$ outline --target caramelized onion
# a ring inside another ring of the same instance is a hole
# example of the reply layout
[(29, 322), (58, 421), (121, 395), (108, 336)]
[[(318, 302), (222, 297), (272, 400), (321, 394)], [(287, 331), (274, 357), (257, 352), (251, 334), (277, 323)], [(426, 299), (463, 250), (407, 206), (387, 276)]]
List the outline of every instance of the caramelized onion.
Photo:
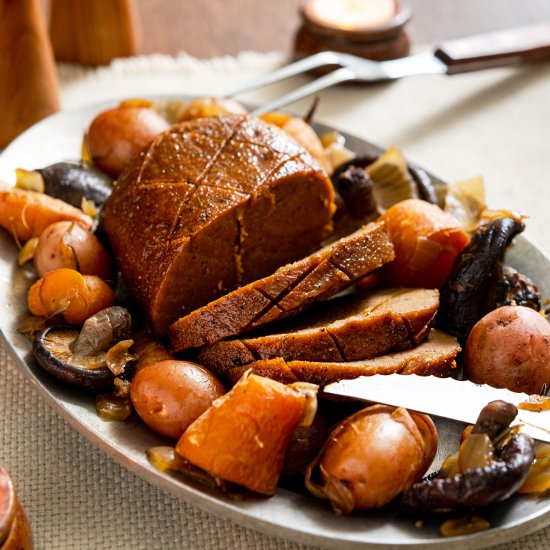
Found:
[(489, 529), (491, 527), (489, 522), (484, 518), (475, 514), (474, 516), (466, 516), (447, 520), (441, 525), (440, 530), (441, 535), (445, 537), (463, 536)]
[(120, 396), (108, 394), (102, 394), (97, 396), (96, 401), (96, 407), (98, 415), (105, 420), (111, 420), (122, 421), (129, 417), (131, 413), (131, 403), (129, 397), (125, 396)]
[(494, 449), (491, 440), (487, 434), (483, 433), (471, 434), (461, 445), (458, 460), (458, 468), (460, 472), (463, 472), (477, 468), (482, 468), (490, 464), (493, 457)]

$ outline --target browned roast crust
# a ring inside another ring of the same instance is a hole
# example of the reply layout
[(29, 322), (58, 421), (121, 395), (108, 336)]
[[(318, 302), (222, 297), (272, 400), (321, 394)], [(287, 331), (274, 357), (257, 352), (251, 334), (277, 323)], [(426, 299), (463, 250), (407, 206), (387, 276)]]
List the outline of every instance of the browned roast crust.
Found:
[(272, 334), (242, 339), (222, 341), (204, 348), (198, 355), (199, 362), (220, 376), (235, 366), (243, 366), (254, 361), (281, 357), (288, 361), (298, 360), (331, 362), (354, 361), (372, 358), (394, 350), (406, 349), (424, 340), (435, 318), (439, 303), (439, 292), (435, 289), (386, 289), (368, 293), (356, 293), (329, 301), (310, 312), (295, 319), (282, 330)]
[(237, 115), (228, 115), (187, 121), (158, 136), (123, 172), (105, 206), (105, 228), (124, 278), (150, 320), (157, 335), (164, 333), (170, 323), (182, 315), (241, 285), (271, 273), (280, 266), (311, 253), (329, 232), (334, 208), (334, 193), (329, 178), (307, 151), (279, 129), (258, 119)]
[(225, 378), (233, 384), (250, 368), (254, 374), (266, 376), (285, 383), (301, 381), (324, 385), (344, 379), (351, 379), (361, 376), (391, 373), (445, 376), (456, 366), (456, 357), (461, 349), (455, 337), (433, 329), (426, 340), (417, 346), (408, 350), (391, 353), (362, 361), (344, 362), (286, 361), (282, 358), (266, 360), (259, 360), (240, 367), (235, 367), (226, 371)]
[(295, 263), (282, 267), (270, 276), (255, 281), (232, 292), (181, 318), (170, 327), (169, 331), (172, 347), (177, 351), (219, 342), (228, 337), (237, 335), (266, 323), (292, 316), (313, 303), (329, 298), (359, 278), (366, 275), (394, 258), (394, 249), (388, 233), (383, 225), (372, 223), (349, 236)]

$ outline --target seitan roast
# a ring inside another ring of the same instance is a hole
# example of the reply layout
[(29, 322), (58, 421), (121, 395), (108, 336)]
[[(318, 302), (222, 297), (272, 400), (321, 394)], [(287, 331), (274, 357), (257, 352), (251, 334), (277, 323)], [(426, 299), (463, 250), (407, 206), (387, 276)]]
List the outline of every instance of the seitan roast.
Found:
[(403, 374), (433, 375), (443, 377), (456, 367), (456, 357), (461, 349), (456, 338), (440, 331), (432, 329), (427, 339), (422, 343), (408, 350), (391, 353), (360, 361), (346, 362), (286, 361), (282, 358), (259, 360), (243, 366), (237, 366), (225, 372), (225, 380), (233, 384), (248, 370), (258, 375), (265, 376), (286, 384), (298, 381), (324, 385), (344, 379), (351, 379), (361, 376), (398, 373)]
[(124, 279), (149, 318), (156, 335), (163, 334), (171, 322), (235, 288), (270, 274), (280, 266), (303, 257), (318, 248), (323, 238), (330, 232), (334, 207), (334, 192), (330, 181), (320, 166), (306, 150), (280, 129), (259, 119), (237, 114), (193, 120), (174, 127), (159, 136), (128, 165), (116, 184), (104, 210), (104, 226)]
[(425, 339), (434, 320), (439, 306), (439, 292), (435, 289), (412, 289), (398, 288), (366, 293), (358, 292), (331, 300), (296, 319), (282, 331), (256, 337), (223, 341), (203, 348), (197, 357), (200, 363), (219, 376), (236, 366), (244, 366), (255, 361), (280, 357), (288, 361), (300, 360), (330, 362), (357, 361), (382, 355), (392, 350), (402, 350), (419, 343)]
[(394, 248), (384, 225), (373, 223), (295, 263), (282, 267), (270, 276), (255, 281), (232, 292), (181, 318), (170, 327), (169, 334), (175, 352), (218, 342), (228, 337), (237, 335), (270, 322), (292, 316), (312, 304), (329, 298), (358, 279), (380, 267), (394, 258)]

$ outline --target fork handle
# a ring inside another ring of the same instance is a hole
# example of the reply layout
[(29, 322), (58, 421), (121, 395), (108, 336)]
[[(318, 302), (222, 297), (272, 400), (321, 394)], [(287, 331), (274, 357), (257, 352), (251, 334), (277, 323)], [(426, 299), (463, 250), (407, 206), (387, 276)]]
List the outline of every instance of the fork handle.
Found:
[(504, 65), (529, 63), (550, 59), (550, 22), (502, 31), (471, 36), (442, 43), (435, 52), (435, 56), (447, 65), (449, 74), (466, 72)]

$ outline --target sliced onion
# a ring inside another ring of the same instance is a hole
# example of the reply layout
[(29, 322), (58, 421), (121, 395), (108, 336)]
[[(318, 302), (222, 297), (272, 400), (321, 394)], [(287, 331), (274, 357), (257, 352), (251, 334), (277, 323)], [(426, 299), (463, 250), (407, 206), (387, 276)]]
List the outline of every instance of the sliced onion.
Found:
[(111, 420), (122, 421), (129, 417), (131, 413), (131, 405), (129, 397), (125, 396), (118, 396), (110, 394), (102, 394), (97, 396), (96, 401), (96, 409), (99, 416), (105, 420)]
[(544, 444), (538, 447), (536, 451), (535, 460), (524, 483), (517, 492), (519, 493), (541, 493), (550, 489), (550, 445)]
[(27, 241), (23, 246), (19, 252), (18, 259), (18, 265), (23, 266), (27, 262), (33, 259), (39, 240), (38, 236)]
[(33, 170), (31, 171), (19, 168), (16, 168), (16, 182), (15, 187), (20, 189), (33, 191), (35, 192), (44, 193), (45, 189), (45, 185), (44, 180), (42, 176), (39, 171)]
[(147, 450), (146, 454), (149, 461), (157, 470), (164, 472), (176, 469), (176, 459), (175, 448), (168, 446), (156, 446)]
[(414, 181), (410, 175), (407, 166), (407, 161), (400, 151), (392, 147), (374, 162), (367, 166), (366, 170), (373, 183), (373, 192), (378, 206), (384, 210), (397, 203), (410, 198), (418, 198), (418, 192)]
[(471, 435), (464, 440), (460, 447), (458, 462), (459, 471), (462, 473), (468, 470), (485, 467), (492, 462), (494, 451), (493, 445), (488, 435), (484, 433), (471, 434)]
[(474, 516), (466, 516), (445, 521), (440, 528), (441, 535), (445, 537), (450, 537), (467, 535), (489, 529), (491, 527), (489, 522), (484, 518), (475, 514)]
[(120, 341), (109, 349), (106, 354), (106, 360), (107, 366), (116, 377), (123, 373), (126, 366), (129, 362), (137, 359), (137, 356), (129, 353), (129, 348), (133, 345), (134, 341), (130, 339)]
[(297, 382), (290, 385), (293, 388), (297, 390), (305, 396), (306, 400), (304, 412), (300, 425), (307, 427), (312, 424), (316, 414), (318, 405), (317, 394), (319, 387), (317, 385), (305, 382)]
[(445, 199), (445, 211), (454, 216), (467, 231), (473, 232), (478, 226), (481, 214), (485, 207), (485, 200), (484, 181), (482, 177), (476, 177), (471, 179), (450, 183), (447, 187), (447, 193)]
[(438, 473), (438, 477), (444, 478), (453, 476), (459, 472), (458, 466), (458, 462), (459, 454), (455, 452), (455, 454), (450, 455), (446, 458), (442, 464)]

